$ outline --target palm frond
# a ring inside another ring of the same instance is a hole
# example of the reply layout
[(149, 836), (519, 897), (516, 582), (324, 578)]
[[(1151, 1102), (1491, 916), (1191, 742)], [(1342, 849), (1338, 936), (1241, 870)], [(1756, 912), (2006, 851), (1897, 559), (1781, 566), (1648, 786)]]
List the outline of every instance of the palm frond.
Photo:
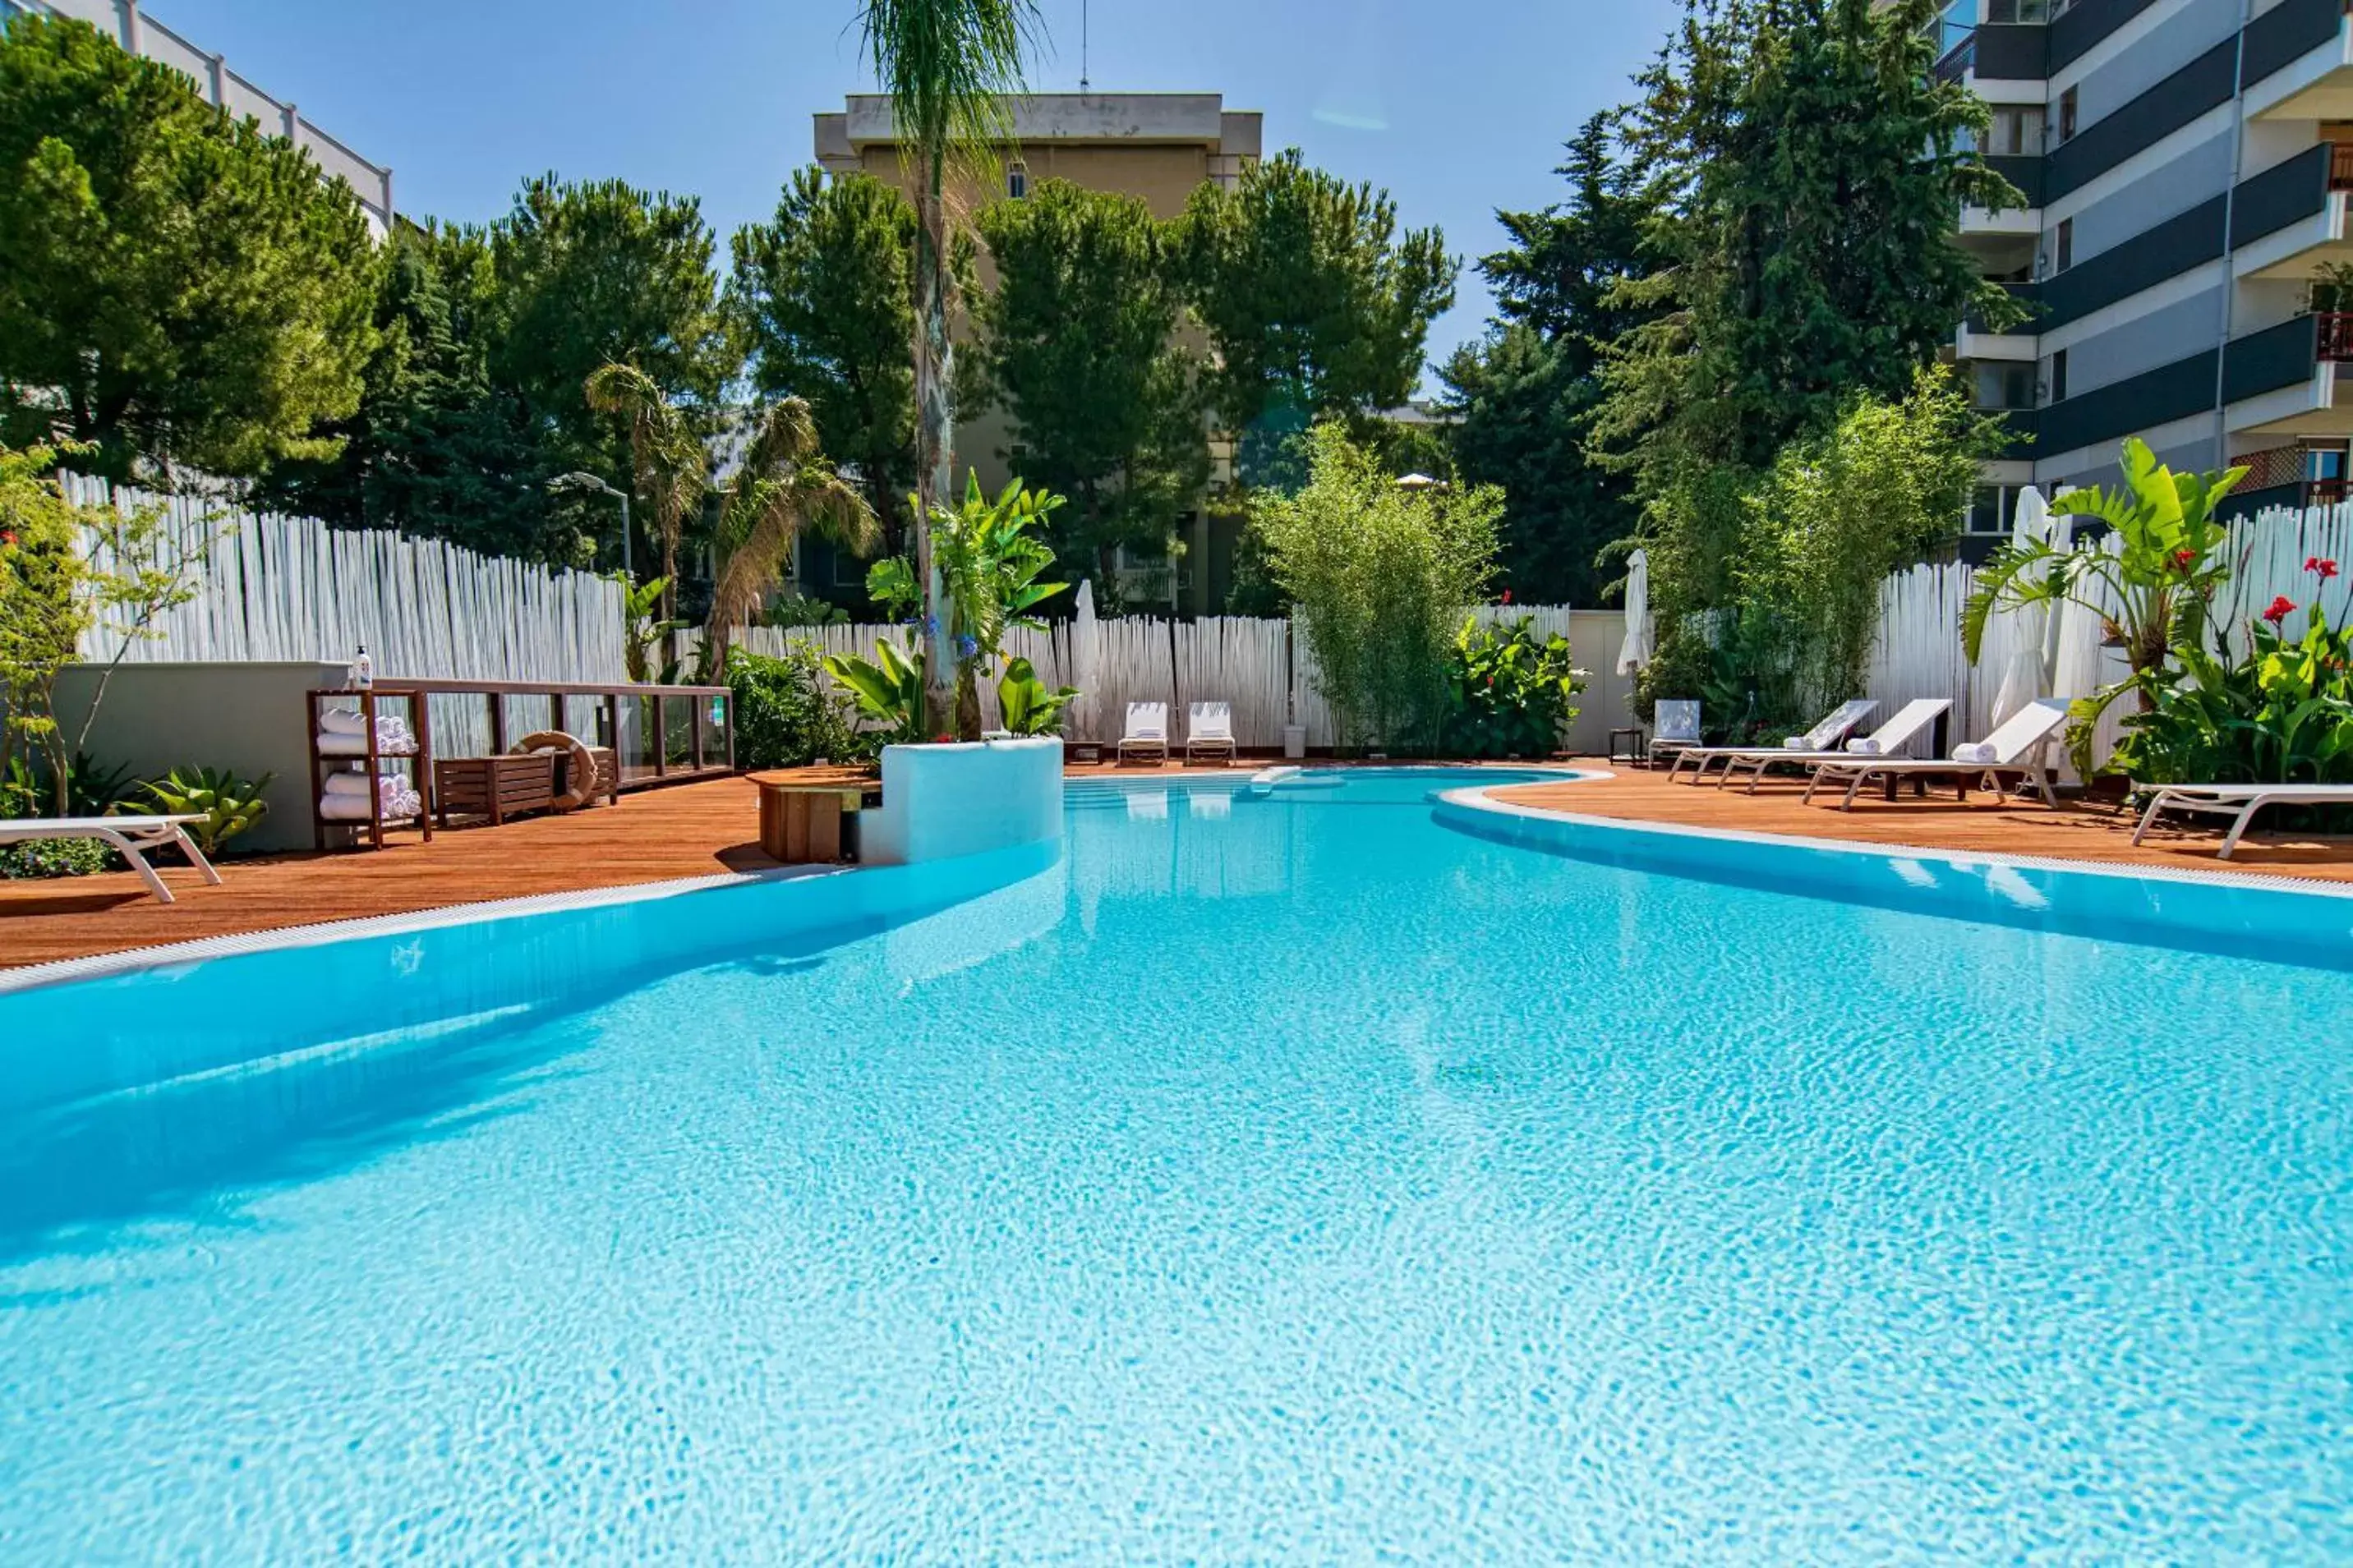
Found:
[(1024, 90), (1024, 53), (1042, 37), (1040, 14), (1032, 0), (867, 0), (860, 16), (862, 48), (892, 103), (896, 136), (902, 149), (927, 159), (965, 163), (1011, 140), (1010, 96)]

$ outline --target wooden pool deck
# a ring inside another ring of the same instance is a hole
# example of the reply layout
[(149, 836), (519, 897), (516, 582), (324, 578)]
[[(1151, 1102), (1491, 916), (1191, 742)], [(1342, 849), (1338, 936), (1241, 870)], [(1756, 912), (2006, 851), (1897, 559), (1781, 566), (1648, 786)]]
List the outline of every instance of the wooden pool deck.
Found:
[[(383, 852), (276, 855), (225, 861), (222, 886), (209, 889), (180, 865), (158, 865), (179, 901), (159, 905), (130, 872), (48, 881), (0, 881), (0, 968), (341, 920), (410, 913), (467, 903), (764, 869), (775, 864), (758, 849), (756, 791), (747, 775), (635, 793), (616, 806), (438, 834), (430, 845), (402, 833)], [(1583, 815), (1927, 848), (2353, 881), (2353, 842), (2266, 837), (2248, 842), (2232, 863), (2215, 860), (2216, 833), (2162, 830), (2140, 849), (2130, 846), (2130, 817), (2103, 809), (1942, 800), (1863, 801), (1851, 813), (1799, 804), (1795, 787), (1774, 783), (1755, 795), (1667, 782), (1661, 773), (1631, 771), (1603, 779), (1516, 788), (1509, 799)], [(1080, 764), (1071, 778), (1139, 776), (1181, 770)]]

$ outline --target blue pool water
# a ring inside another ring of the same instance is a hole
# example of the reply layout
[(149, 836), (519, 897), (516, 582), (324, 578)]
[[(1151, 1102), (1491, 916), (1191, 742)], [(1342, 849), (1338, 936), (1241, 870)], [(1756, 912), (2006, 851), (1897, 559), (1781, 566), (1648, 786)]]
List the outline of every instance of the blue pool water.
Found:
[[(2168, 945), (1775, 889), (1778, 875), (1683, 875), (1475, 837), (1435, 818), (1429, 773), (1388, 773), (1254, 799), (1226, 784), (1072, 790), (1065, 858), (1006, 860), (990, 891), (879, 872), (262, 955), (0, 999), (0, 1562), (610, 1561), (1883, 1561), (1926, 1557), (2320, 1562), (2353, 1556), (2353, 1292), (2348, 1278), (2353, 973), (2264, 960), (2261, 942)], [(1892, 888), (1968, 881), (1970, 868), (1869, 858)], [(2070, 909), (2070, 880), (2030, 874), (2010, 907)]]

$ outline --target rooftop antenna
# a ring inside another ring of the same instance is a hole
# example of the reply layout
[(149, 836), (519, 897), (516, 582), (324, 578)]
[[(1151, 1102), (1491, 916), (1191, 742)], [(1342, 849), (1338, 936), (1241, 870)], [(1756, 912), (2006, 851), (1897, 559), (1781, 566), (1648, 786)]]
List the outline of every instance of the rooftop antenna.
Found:
[(1082, 75), (1080, 84), (1081, 92), (1083, 96), (1091, 89), (1088, 70), (1088, 8), (1087, 0), (1082, 0)]

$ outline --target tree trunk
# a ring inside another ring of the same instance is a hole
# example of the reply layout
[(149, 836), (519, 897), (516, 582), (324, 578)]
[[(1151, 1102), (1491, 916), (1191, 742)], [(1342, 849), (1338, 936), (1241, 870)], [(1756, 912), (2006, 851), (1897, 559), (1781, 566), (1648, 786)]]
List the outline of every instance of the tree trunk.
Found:
[(924, 686), (918, 731), (928, 738), (954, 710), (949, 680), (947, 605), (930, 534), (935, 516), (953, 507), (953, 352), (949, 338), (948, 234), (944, 193), (944, 153), (927, 149), (917, 158), (919, 229), (915, 285), (914, 393), (918, 407), (916, 451), (918, 513), (912, 521), (914, 571), (924, 588)]

